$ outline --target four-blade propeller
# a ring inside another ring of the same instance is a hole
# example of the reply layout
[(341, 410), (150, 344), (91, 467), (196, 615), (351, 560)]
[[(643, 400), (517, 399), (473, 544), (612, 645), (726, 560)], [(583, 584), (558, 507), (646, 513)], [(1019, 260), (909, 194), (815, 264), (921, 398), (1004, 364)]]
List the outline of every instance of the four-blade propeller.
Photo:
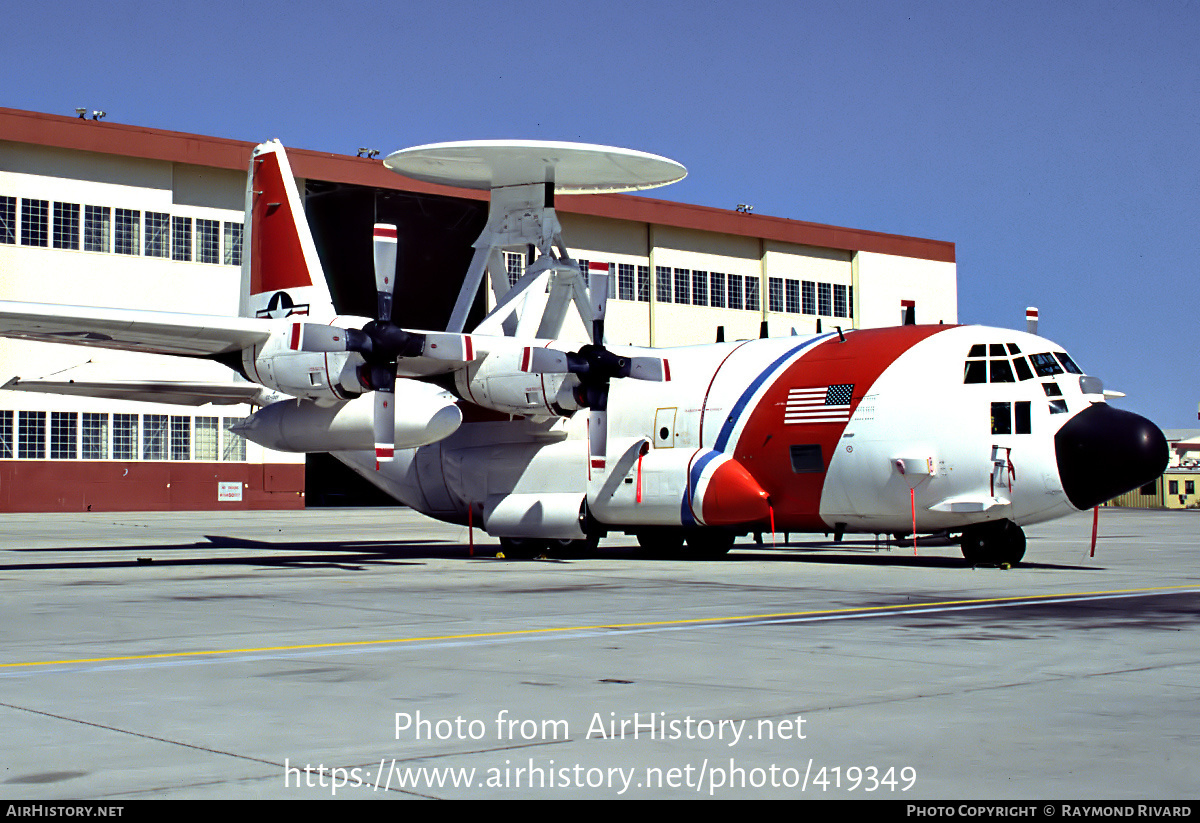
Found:
[(618, 355), (604, 346), (604, 327), (610, 272), (608, 265), (592, 263), (589, 267), (589, 295), (593, 316), (592, 342), (571, 353), (548, 348), (527, 347), (522, 358), (522, 370), (531, 373), (567, 373), (576, 375), (578, 383), (574, 390), (574, 399), (579, 406), (590, 410), (588, 425), (590, 469), (604, 469), (607, 449), (607, 409), (610, 381), (614, 378), (627, 378), (659, 382), (670, 381), (669, 364), (666, 358)]
[(359, 381), (365, 390), (374, 392), (373, 430), (377, 463), (393, 460), (395, 437), (395, 384), (398, 358), (419, 356), (448, 361), (469, 361), (475, 359), (471, 336), (449, 333), (407, 331), (391, 321), (397, 262), (397, 226), (389, 224), (374, 224), (374, 259), (377, 300), (377, 317), (359, 329), (344, 329), (333, 326), (307, 323), (293, 324), (291, 349), (310, 352), (357, 352), (365, 361), (358, 371)]

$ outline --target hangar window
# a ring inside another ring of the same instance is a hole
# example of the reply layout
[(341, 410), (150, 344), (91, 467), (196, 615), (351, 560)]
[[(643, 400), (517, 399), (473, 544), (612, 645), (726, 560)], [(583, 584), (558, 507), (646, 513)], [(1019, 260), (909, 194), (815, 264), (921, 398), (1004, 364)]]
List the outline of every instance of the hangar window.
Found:
[(116, 254), (135, 255), (141, 254), (140, 241), (141, 211), (117, 208), (115, 211), (114, 250)]
[(21, 244), (27, 246), (47, 247), (48, 243), (48, 212), (49, 204), (46, 200), (22, 198), (21, 221)]
[(1179, 493), (1178, 489), (1179, 481), (1175, 480), (1169, 480), (1168, 483), (1168, 493), (1172, 495), (1176, 495)]
[(1195, 480), (1185, 480), (1185, 494), (1189, 495), (1193, 495), (1195, 492)]
[(789, 446), (792, 469), (796, 473), (818, 473), (824, 471), (824, 463), (820, 444), (801, 444)]
[(844, 285), (836, 284), (833, 287), (833, 312), (835, 317), (849, 317), (848, 300), (848, 287)]
[(79, 232), (80, 206), (76, 203), (69, 203), (55, 202), (54, 210), (53, 248), (64, 249), (79, 250)]
[(0, 459), (13, 457), (13, 411), (8, 410), (6, 411), (0, 411)]
[[(503, 255), (506, 273), (510, 287), (514, 286), (525, 272), (525, 259), (524, 255), (516, 252), (509, 252), (505, 251)], [(586, 275), (586, 265), (581, 268)]]
[(165, 460), (167, 452), (168, 415), (146, 414), (143, 417), (142, 444), (142, 459), (147, 460)]
[(192, 222), (191, 218), (175, 216), (172, 220), (172, 260), (188, 263), (192, 258)]
[(617, 265), (617, 277), (618, 279), (616, 296), (618, 300), (634, 301), (635, 292), (634, 265), (622, 263)]
[(710, 276), (710, 305), (719, 308), (724, 308), (726, 304), (725, 299), (725, 287), (726, 277), (724, 273), (716, 272), (712, 272)]
[(663, 303), (672, 303), (672, 272), (669, 267), (659, 266), (655, 266), (655, 277), (656, 281), (655, 290), (655, 296), (656, 302)]
[(789, 279), (785, 281), (785, 307), (787, 312), (798, 314), (800, 313), (800, 282), (795, 280)]
[(733, 309), (742, 309), (744, 305), (743, 298), (743, 275), (729, 274), (727, 278), (727, 307)]
[(692, 277), (692, 305), (705, 306), (709, 305), (708, 298), (708, 273), (705, 271), (694, 270)]
[(198, 461), (216, 462), (218, 454), (218, 418), (209, 416), (196, 416), (195, 421), (194, 452), (194, 459)]
[(16, 235), (16, 198), (12, 196), (0, 196), (0, 243), (9, 244), (14, 244)]
[(802, 281), (802, 313), (808, 315), (816, 315), (817, 311), (816, 288), (816, 283), (813, 281)]
[(784, 311), (783, 278), (772, 277), (768, 279), (768, 311), (773, 312), (781, 313)]
[(240, 266), (242, 261), (242, 248), (243, 224), (234, 222), (224, 222), (224, 263), (227, 265)]
[(246, 441), (239, 434), (229, 431), (229, 427), (241, 421), (241, 418), (223, 418), (224, 438), (224, 448), (222, 454), (222, 461), (246, 461)]
[(137, 446), (139, 437), (138, 420), (138, 414), (113, 413), (113, 458), (117, 460), (137, 460)]
[(690, 269), (674, 268), (674, 302), (678, 304), (690, 304)]
[(107, 207), (88, 205), (84, 209), (84, 250), (91, 252), (106, 252), (110, 251), (111, 209)]
[(169, 214), (148, 211), (145, 215), (145, 232), (144, 255), (148, 257), (166, 258), (170, 256), (170, 223), (171, 219)]
[(822, 316), (832, 316), (832, 286), (828, 283), (818, 283), (818, 313)]
[(189, 460), (191, 456), (191, 418), (187, 416), (179, 416), (171, 415), (170, 420), (170, 431), (169, 436), (171, 460)]
[(45, 440), (46, 412), (22, 411), (18, 413), (18, 457), (22, 459), (40, 459), (45, 457)]
[(197, 244), (197, 257), (199, 262), (215, 264), (220, 263), (220, 223), (216, 220), (196, 218)]
[(81, 458), (94, 460), (106, 459), (108, 455), (108, 414), (84, 412), (82, 416), (81, 441)]
[(77, 428), (78, 414), (74, 412), (52, 412), (50, 430), (50, 459), (76, 459), (78, 455), (77, 446)]
[(745, 277), (745, 310), (759, 312), (761, 307), (760, 288), (760, 283), (758, 279), (752, 276)]
[(650, 273), (649, 266), (638, 265), (637, 270), (637, 300), (640, 302), (650, 302)]

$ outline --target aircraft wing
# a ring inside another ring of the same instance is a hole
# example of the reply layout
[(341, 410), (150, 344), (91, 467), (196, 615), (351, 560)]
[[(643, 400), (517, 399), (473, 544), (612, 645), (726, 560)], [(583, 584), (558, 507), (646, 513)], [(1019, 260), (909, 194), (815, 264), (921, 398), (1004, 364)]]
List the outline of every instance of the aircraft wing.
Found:
[(262, 406), (283, 398), (282, 394), (245, 381), (91, 380), (25, 380), (15, 377), (0, 386), (0, 390), (10, 390), (182, 405), (200, 406), (209, 403), (220, 405), (252, 404)]
[(206, 356), (238, 351), (266, 341), (270, 333), (270, 325), (261, 319), (109, 308), (86, 307), (0, 301), (0, 337), (171, 355)]

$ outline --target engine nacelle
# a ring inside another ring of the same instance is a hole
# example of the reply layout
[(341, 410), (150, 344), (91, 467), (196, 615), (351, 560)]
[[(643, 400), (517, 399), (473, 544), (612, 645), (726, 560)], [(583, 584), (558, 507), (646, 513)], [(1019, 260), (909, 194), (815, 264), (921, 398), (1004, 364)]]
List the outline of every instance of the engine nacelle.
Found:
[[(368, 396), (360, 399), (325, 406), (308, 400), (286, 400), (267, 406), (233, 428), (235, 432), (260, 445), (278, 451), (311, 452), (370, 450), (374, 448), (373, 404)], [(395, 405), (395, 444), (397, 448), (413, 448), (436, 442), (454, 433), (462, 423), (462, 415), (453, 395), (437, 387), (411, 380), (396, 380)]]
[[(263, 345), (246, 349), (243, 353), (243, 365), (247, 376), (258, 383), (296, 397), (304, 398), (325, 405), (342, 402), (357, 396), (364, 391), (358, 379), (357, 369), (364, 362), (359, 354), (346, 352), (307, 352), (297, 350), (299, 335), (299, 323), (282, 322)], [(367, 318), (342, 317), (335, 320), (338, 324), (356, 328), (368, 322)]]
[(571, 374), (538, 374), (522, 371), (522, 362), (526, 349), (522, 346), (504, 350), (493, 350), (480, 362), (456, 373), (455, 384), (461, 396), (481, 406), (505, 413), (533, 417), (560, 416), (579, 408), (569, 389), (579, 381)]

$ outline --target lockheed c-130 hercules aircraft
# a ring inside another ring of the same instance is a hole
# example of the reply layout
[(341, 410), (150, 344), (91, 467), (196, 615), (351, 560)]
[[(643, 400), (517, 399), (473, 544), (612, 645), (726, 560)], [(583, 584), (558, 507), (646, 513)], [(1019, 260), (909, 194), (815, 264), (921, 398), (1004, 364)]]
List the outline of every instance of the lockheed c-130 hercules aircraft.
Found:
[[(482, 527), (512, 553), (595, 541), (608, 532), (633, 533), (644, 546), (714, 557), (727, 551), (739, 535), (767, 531), (959, 536), (965, 557), (975, 562), (1016, 563), (1026, 551), (1022, 526), (1082, 511), (1156, 478), (1167, 465), (1166, 439), (1151, 421), (1108, 405), (1100, 379), (1084, 374), (1061, 347), (1032, 333), (974, 326), (910, 325), (659, 349), (607, 346), (604, 330), (609, 268), (582, 271), (564, 245), (554, 207), (554, 193), (631, 191), (665, 185), (687, 174), (674, 160), (623, 149), (568, 143), (479, 141), (421, 146), (386, 157), (385, 166), (413, 179), (491, 191), (489, 216), (446, 330), (407, 330), (392, 323), (397, 227), (377, 224), (374, 231), (378, 309), (376, 318), (336, 316), (284, 150), (274, 141), (253, 150), (246, 192), (247, 223), (239, 318), (0, 302), (0, 336), (208, 358), (229, 365), (242, 379), (220, 384), (131, 382), (65, 386), (12, 381), (4, 387), (195, 403), (238, 398), (263, 407), (235, 429), (257, 443), (279, 450), (331, 453), (398, 500), (434, 518)], [(486, 273), (497, 305), (469, 334), (463, 327)], [(510, 286), (500, 252), (512, 247), (537, 250), (522, 279)], [(558, 340), (572, 309), (592, 338), (577, 344)]]

